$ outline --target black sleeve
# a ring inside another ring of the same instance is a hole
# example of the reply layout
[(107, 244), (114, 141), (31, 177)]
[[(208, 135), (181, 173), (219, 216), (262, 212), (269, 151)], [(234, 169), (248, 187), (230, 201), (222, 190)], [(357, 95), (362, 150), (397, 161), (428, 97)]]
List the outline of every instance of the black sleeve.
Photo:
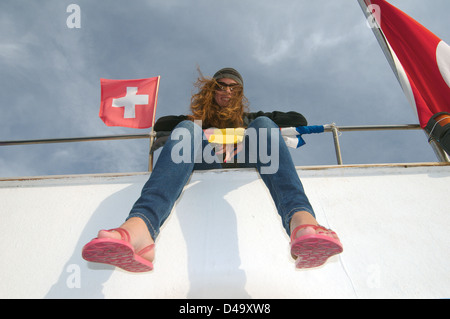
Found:
[(260, 112), (246, 113), (248, 121), (247, 125), (251, 123), (256, 118), (261, 116), (265, 116), (269, 118), (275, 122), (279, 127), (290, 127), (305, 126), (308, 124), (306, 118), (301, 114), (297, 112), (292, 111), (288, 112), (279, 112), (281, 111), (268, 112), (258, 111)]
[(172, 115), (170, 116), (166, 116), (159, 118), (156, 122), (154, 126), (154, 130), (158, 132), (159, 131), (171, 131), (181, 122), (188, 119), (189, 118), (185, 115), (181, 115), (177, 116)]

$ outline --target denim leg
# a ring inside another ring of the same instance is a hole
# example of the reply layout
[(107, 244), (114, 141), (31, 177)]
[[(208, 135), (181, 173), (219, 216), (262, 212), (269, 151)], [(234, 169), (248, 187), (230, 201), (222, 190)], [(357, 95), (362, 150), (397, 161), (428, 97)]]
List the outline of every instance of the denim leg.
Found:
[[(270, 192), (282, 221), (284, 227), (288, 235), (290, 235), (290, 221), (294, 213), (301, 211), (307, 211), (315, 217), (314, 211), (306, 195), (302, 184), (299, 178), (289, 151), (281, 135), (279, 128), (273, 121), (266, 117), (259, 117), (250, 124), (246, 134), (246, 154), (247, 161), (254, 162), (256, 156), (256, 167), (262, 179)], [(257, 139), (257, 147), (254, 146), (255, 141)], [(257, 154), (253, 153), (257, 150)]]
[(203, 138), (203, 132), (200, 126), (190, 121), (183, 121), (174, 129), (170, 137), (163, 148), (148, 181), (144, 185), (140, 196), (133, 206), (127, 219), (134, 217), (139, 217), (145, 222), (154, 241), (159, 233), (161, 226), (168, 217), (175, 203), (189, 179), (194, 169), (204, 169), (221, 168), (217, 161), (210, 164), (203, 162), (203, 151), (210, 150), (209, 142)]

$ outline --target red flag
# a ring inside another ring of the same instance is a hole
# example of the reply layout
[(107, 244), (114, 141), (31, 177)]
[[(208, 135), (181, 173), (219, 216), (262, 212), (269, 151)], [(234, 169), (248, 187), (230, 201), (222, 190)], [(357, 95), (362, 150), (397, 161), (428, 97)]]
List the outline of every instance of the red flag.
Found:
[(406, 14), (384, 0), (363, 0), (367, 10), (372, 14), (372, 26), (376, 23), (386, 42), (388, 52), (392, 57), (394, 67), (406, 96), (417, 113), (421, 127), (424, 128), (431, 117), (438, 112), (450, 112), (450, 47), (443, 41), (423, 26)]
[(101, 79), (101, 103), (99, 116), (107, 126), (119, 126), (135, 128), (139, 129), (152, 127), (154, 123), (154, 115), (156, 110), (160, 76), (151, 78), (128, 80), (119, 80)]

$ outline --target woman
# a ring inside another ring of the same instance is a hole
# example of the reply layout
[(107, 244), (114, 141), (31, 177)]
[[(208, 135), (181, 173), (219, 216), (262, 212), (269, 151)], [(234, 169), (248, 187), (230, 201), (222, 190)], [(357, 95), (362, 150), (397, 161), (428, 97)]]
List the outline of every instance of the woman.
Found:
[[(196, 84), (199, 90), (191, 99), (191, 116), (172, 116), (161, 118), (155, 125), (155, 131), (172, 131), (171, 135), (164, 146), (149, 179), (142, 189), (141, 195), (134, 205), (126, 221), (119, 228), (99, 231), (98, 237), (84, 246), (82, 256), (89, 261), (111, 264), (132, 272), (148, 271), (153, 270), (154, 244), (161, 226), (167, 218), (188, 180), (193, 170), (219, 168), (237, 158), (237, 163), (232, 163), (236, 167), (256, 167), (261, 177), (271, 194), (283, 223), (284, 228), (291, 239), (291, 254), (296, 261), (296, 268), (311, 268), (324, 264), (329, 257), (342, 252), (342, 245), (334, 232), (318, 225), (314, 213), (298, 176), (286, 145), (281, 137), (279, 127), (306, 125), (306, 121), (302, 115), (295, 112), (246, 113), (248, 104), (243, 92), (243, 80), (239, 72), (231, 68), (224, 68), (215, 73), (211, 80), (201, 76)], [(242, 142), (231, 147), (222, 145), (210, 145), (202, 129), (211, 128), (229, 128), (246, 127), (246, 133)], [(271, 155), (270, 162), (266, 160), (269, 153)]]

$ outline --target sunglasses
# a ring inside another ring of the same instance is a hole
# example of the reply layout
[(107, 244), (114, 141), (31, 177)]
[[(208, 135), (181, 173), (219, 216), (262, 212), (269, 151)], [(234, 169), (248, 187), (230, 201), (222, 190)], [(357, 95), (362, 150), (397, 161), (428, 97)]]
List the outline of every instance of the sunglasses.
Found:
[(216, 89), (217, 91), (222, 92), (226, 92), (228, 88), (229, 88), (231, 92), (239, 92), (239, 90), (242, 90), (242, 86), (238, 84), (229, 84), (222, 82), (217, 82)]

